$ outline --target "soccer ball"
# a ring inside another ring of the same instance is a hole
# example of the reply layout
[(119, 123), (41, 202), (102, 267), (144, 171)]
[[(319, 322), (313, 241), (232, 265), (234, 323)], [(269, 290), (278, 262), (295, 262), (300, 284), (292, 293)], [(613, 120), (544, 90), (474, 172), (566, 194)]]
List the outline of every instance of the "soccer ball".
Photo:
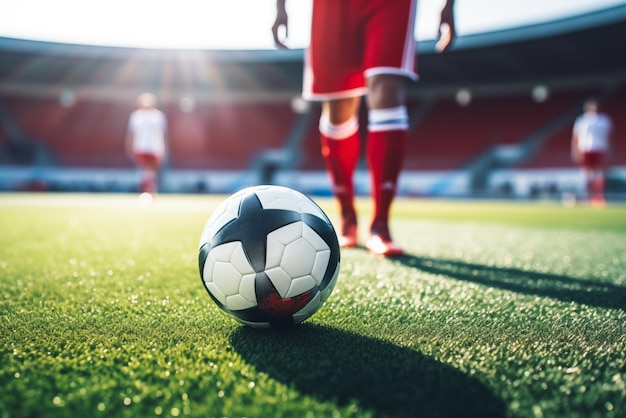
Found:
[(224, 311), (242, 323), (257, 328), (282, 328), (300, 323), (315, 313), (326, 301), (334, 288), (339, 272), (340, 252), (336, 233), (329, 219), (319, 206), (302, 193), (286, 187), (269, 185), (246, 188), (230, 196), (212, 213), (203, 230), (199, 246), (199, 266), (202, 282), (214, 302)]

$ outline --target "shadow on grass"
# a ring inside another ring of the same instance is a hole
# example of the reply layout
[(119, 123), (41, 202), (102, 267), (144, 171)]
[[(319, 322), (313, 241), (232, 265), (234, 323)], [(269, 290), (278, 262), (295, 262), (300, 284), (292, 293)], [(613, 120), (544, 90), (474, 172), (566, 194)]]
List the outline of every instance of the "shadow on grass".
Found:
[(429, 417), (433, 418), (466, 417), (496, 418), (504, 416), (505, 407), (502, 401), (494, 396), (489, 389), (476, 379), (449, 366), (438, 362), (415, 351), (381, 340), (316, 325), (304, 324), (285, 331), (261, 331), (245, 327), (240, 328), (231, 335), (231, 344), (246, 362), (279, 381), (298, 390), (301, 394), (314, 396), (321, 401), (334, 402), (339, 406), (346, 406), (355, 401), (361, 412), (370, 411), (376, 416), (401, 417)]
[(407, 255), (396, 260), (400, 263), (427, 273), (443, 275), (460, 280), (469, 281), (520, 293), (551, 298), (567, 302), (574, 302), (597, 307), (613, 309), (626, 309), (626, 288), (606, 282), (572, 278), (564, 275), (559, 275), (509, 268), (496, 267), (451, 260), (447, 260)]

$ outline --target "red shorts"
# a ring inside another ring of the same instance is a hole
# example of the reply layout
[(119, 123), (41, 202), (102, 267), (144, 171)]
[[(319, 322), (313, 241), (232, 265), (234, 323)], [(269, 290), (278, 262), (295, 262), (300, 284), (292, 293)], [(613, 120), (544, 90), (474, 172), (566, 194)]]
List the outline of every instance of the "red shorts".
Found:
[(605, 153), (601, 151), (591, 151), (589, 152), (583, 152), (581, 156), (581, 164), (584, 168), (589, 170), (600, 169), (604, 167), (605, 161)]
[(134, 157), (136, 162), (140, 167), (148, 169), (156, 169), (160, 166), (161, 162), (161, 157), (156, 154), (150, 153), (141, 152), (137, 153), (134, 153)]
[(306, 99), (317, 100), (361, 96), (367, 93), (366, 78), (378, 74), (395, 74), (417, 79), (416, 66), (416, 44), (414, 32), (417, 4), (417, 0), (313, 0), (311, 41), (305, 57), (305, 65), (303, 95)]

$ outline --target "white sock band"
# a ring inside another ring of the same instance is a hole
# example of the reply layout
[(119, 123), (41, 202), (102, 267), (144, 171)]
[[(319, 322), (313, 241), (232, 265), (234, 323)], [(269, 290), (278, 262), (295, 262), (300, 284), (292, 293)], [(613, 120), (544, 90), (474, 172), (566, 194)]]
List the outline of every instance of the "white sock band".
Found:
[(407, 106), (397, 106), (399, 107), (380, 109), (370, 109), (368, 112), (368, 130), (371, 132), (397, 130), (406, 130), (409, 128)]
[(342, 123), (338, 125), (332, 124), (328, 118), (322, 115), (319, 122), (319, 129), (322, 134), (329, 138), (337, 140), (345, 139), (351, 136), (358, 131), (359, 127), (358, 118), (355, 116)]

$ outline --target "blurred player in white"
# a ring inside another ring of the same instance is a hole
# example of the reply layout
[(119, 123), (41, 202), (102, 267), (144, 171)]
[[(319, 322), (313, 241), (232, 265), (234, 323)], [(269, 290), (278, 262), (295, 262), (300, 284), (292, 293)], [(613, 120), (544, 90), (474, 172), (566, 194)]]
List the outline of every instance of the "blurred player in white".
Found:
[[(414, 35), (417, 5), (417, 0), (313, 0), (311, 40), (305, 59), (303, 98), (322, 102), (322, 114), (319, 124), (322, 152), (333, 186), (333, 193), (339, 202), (342, 219), (339, 240), (342, 247), (357, 247), (357, 215), (355, 210), (353, 177), (360, 155), (359, 121), (358, 116), (362, 99), (365, 95), (368, 111), (368, 132), (366, 153), (370, 171), (374, 211), (366, 246), (373, 254), (391, 257), (403, 255), (403, 250), (392, 240), (388, 225), (390, 208), (394, 198), (408, 140), (408, 116), (405, 102), (408, 81), (418, 79), (415, 68), (416, 46)], [(437, 48), (440, 52), (449, 48), (455, 35), (453, 12), (453, 0), (445, 0), (441, 16), (441, 31)], [(278, 47), (286, 47), (281, 37), (282, 29), (287, 36), (288, 20), (284, 0), (277, 0), (277, 16), (272, 28), (275, 42)]]
[(155, 95), (151, 93), (142, 93), (137, 99), (137, 109), (131, 113), (128, 123), (127, 138), (127, 150), (142, 171), (142, 177), (140, 188), (142, 193), (156, 194), (158, 187), (158, 171), (166, 155), (166, 144), (167, 122), (165, 114), (155, 106), (157, 102)]
[(583, 107), (584, 112), (576, 118), (573, 126), (571, 151), (573, 160), (582, 167), (586, 175), (588, 196), (592, 205), (598, 207), (606, 206), (605, 193), (605, 174), (608, 164), (613, 128), (612, 120), (607, 114), (600, 112), (599, 101), (593, 98), (586, 100)]

